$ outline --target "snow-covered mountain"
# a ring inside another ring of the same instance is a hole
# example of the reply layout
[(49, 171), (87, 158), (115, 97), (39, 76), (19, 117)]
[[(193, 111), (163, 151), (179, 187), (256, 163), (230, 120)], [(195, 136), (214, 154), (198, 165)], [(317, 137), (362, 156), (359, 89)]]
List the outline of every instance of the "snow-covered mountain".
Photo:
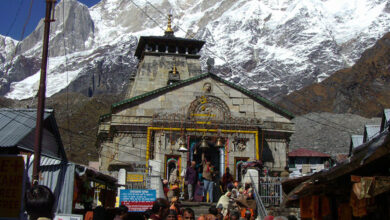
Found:
[[(47, 97), (66, 89), (88, 95), (123, 92), (134, 72), (137, 61), (133, 56), (138, 37), (142, 35), (162, 35), (165, 28), (167, 14), (172, 11), (175, 36), (196, 38), (207, 42), (201, 52), (203, 61), (210, 57), (215, 59), (215, 71), (227, 80), (243, 84), (249, 89), (258, 90), (270, 98), (293, 91), (311, 83), (323, 80), (335, 71), (352, 65), (360, 56), (363, 51), (370, 47), (390, 29), (390, 2), (386, 0), (243, 0), (104, 0), (90, 8), (74, 0), (62, 0), (56, 7), (55, 20), (52, 24), (50, 44)], [(43, 25), (42, 20), (34, 32), (20, 43), (5, 37), (0, 37), (0, 94), (13, 99), (24, 99), (34, 96), (37, 92), (39, 77), (39, 61), (41, 52)]]

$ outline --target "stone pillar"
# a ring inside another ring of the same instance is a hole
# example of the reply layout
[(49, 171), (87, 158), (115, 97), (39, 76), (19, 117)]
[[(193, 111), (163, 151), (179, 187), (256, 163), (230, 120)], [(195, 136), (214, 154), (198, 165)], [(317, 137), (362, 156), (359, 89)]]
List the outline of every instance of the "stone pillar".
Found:
[(145, 44), (145, 51), (148, 52), (149, 51), (148, 44)]
[(289, 157), (288, 157), (290, 142), (290, 137), (287, 137), (286, 140), (286, 166), (290, 167), (289, 166)]
[(219, 152), (220, 166), (220, 177), (222, 177), (225, 171), (225, 152), (224, 148), (219, 148)]
[(158, 45), (156, 45), (155, 50), (156, 52), (160, 52), (158, 50)]
[[(126, 183), (126, 170), (123, 168), (119, 170), (118, 175), (118, 184), (121, 185), (125, 185)], [(120, 189), (125, 189), (125, 187), (124, 186), (120, 186), (119, 188), (118, 186), (118, 197), (120, 194)]]
[(186, 47), (185, 50), (185, 54), (188, 54), (188, 47)]
[(165, 53), (168, 53), (169, 52), (168, 47), (166, 44), (165, 49)]
[(176, 54), (180, 53), (179, 52), (179, 49), (177, 45), (175, 50)]

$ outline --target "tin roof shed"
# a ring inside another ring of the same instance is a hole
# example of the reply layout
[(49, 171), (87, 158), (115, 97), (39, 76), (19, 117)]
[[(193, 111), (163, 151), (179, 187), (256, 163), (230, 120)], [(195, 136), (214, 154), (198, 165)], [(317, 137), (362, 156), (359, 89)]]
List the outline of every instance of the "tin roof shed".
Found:
[(359, 146), (363, 144), (363, 142), (364, 136), (362, 135), (351, 135), (350, 147), (349, 152), (349, 156), (353, 155), (352, 154), (353, 149), (354, 149)]
[(364, 143), (369, 141), (374, 137), (380, 133), (380, 125), (365, 125), (364, 130), (364, 134), (363, 141)]
[[(36, 109), (18, 109), (0, 108), (0, 153), (11, 153), (11, 154), (17, 150), (22, 150), (30, 152), (33, 152), (34, 147), (35, 131), (37, 113)], [(66, 159), (65, 153), (55, 118), (53, 110), (47, 109), (44, 114), (42, 148), (42, 155), (57, 158)]]
[(386, 128), (390, 126), (390, 109), (384, 109), (382, 117), (381, 127), (381, 131), (382, 131)]

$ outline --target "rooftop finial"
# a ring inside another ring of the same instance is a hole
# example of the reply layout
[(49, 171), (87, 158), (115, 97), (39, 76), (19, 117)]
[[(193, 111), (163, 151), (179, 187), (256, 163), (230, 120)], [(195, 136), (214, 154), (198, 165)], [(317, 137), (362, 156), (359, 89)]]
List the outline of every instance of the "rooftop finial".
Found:
[(165, 36), (173, 36), (174, 33), (171, 26), (171, 22), (172, 14), (170, 13), (168, 14), (168, 18), (167, 29), (165, 31)]
[(175, 75), (177, 74), (177, 69), (175, 63), (173, 67), (173, 73), (172, 71), (173, 75)]

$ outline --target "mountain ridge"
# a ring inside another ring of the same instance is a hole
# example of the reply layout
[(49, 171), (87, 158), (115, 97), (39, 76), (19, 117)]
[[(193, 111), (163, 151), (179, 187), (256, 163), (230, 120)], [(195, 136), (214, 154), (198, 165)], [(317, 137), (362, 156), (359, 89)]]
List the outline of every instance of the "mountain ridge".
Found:
[[(361, 0), (357, 2), (329, 0), (325, 1), (309, 0), (288, 0), (284, 1), (270, 0), (260, 2), (255, 0), (223, 1), (188, 0), (170, 1), (158, 0), (142, 1), (104, 0), (89, 8), (75, 0), (63, 0), (56, 5), (56, 21), (52, 24), (47, 97), (62, 91), (79, 92), (87, 96), (109, 93), (118, 94), (126, 89), (138, 62), (133, 56), (138, 36), (143, 35), (162, 35), (166, 20), (166, 15), (171, 9), (174, 15), (173, 26), (176, 36), (183, 37), (193, 36), (198, 39), (205, 40), (206, 44), (201, 52), (203, 67), (209, 57), (215, 58), (215, 73), (234, 83), (239, 83), (249, 89), (260, 92), (270, 99), (286, 94), (309, 84), (323, 80), (337, 70), (350, 66), (358, 59), (363, 51), (374, 44), (390, 28), (390, 4), (384, 0)], [(16, 57), (5, 59), (0, 68), (0, 95), (15, 99), (24, 99), (34, 96), (37, 91), (39, 69), (24, 67), (25, 63), (17, 58), (23, 56), (31, 66), (39, 66), (35, 58), (40, 56), (41, 22), (35, 31), (17, 46)], [(12, 54), (12, 49), (7, 49), (7, 54)], [(0, 52), (6, 49), (0, 44)]]
[(351, 113), (367, 117), (380, 117), (384, 108), (390, 108), (390, 32), (382, 37), (374, 46), (365, 51), (355, 65), (350, 68), (343, 69), (336, 72), (328, 78), (321, 82), (310, 85), (294, 92), (283, 99), (278, 103), (298, 115), (313, 112)]

